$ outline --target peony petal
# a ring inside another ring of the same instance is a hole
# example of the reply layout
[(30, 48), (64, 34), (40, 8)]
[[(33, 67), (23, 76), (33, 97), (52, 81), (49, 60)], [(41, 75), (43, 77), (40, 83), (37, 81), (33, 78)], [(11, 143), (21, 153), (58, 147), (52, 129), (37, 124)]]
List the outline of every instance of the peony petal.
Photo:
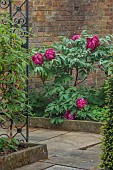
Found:
[(74, 41), (80, 38), (82, 36), (78, 35), (73, 35), (72, 38), (73, 42)]

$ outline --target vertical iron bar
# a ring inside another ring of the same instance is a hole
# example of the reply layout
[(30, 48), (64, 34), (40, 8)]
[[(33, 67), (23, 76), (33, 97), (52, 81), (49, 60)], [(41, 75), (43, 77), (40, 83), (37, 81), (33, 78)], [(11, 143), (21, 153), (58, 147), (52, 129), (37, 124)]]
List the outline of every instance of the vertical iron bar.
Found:
[[(28, 36), (29, 30), (29, 24), (28, 20), (29, 14), (29, 4), (28, 0), (26, 0), (26, 29), (27, 33), (26, 42), (26, 49), (28, 53), (29, 44), (28, 46), (29, 42), (29, 38)], [(26, 142), (30, 141), (29, 140), (29, 111), (27, 107), (27, 111), (26, 126)], [(26, 83), (27, 87), (26, 86), (27, 96), (27, 104), (29, 104), (29, 93), (28, 95), (29, 91), (28, 86), (28, 80), (29, 74), (28, 65), (26, 68), (27, 79)]]
[(9, 0), (9, 9), (10, 19), (12, 19), (12, 4), (11, 0)]
[[(11, 21), (12, 19), (12, 2), (13, 1), (9, 0), (9, 15)], [(10, 124), (11, 122), (10, 127), (10, 138), (12, 138), (13, 134), (12, 135), (13, 127), (13, 121), (14, 120), (10, 119)], [(11, 24), (11, 26), (12, 26), (12, 25)]]
[(11, 124), (10, 125), (10, 135), (9, 133), (11, 139), (13, 135), (13, 121), (14, 120), (10, 119)]

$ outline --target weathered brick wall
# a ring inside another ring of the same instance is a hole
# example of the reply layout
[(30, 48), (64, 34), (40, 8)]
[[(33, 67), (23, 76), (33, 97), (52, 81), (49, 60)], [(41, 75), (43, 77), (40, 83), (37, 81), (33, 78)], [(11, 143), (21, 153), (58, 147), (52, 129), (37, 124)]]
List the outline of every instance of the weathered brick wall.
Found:
[[(65, 36), (71, 38), (73, 34), (79, 34), (84, 30), (88, 30), (88, 32), (99, 36), (102, 36), (113, 33), (113, 0), (61, 0), (44, 0), (31, 0), (30, 3), (30, 26), (32, 27), (32, 31), (34, 35), (35, 36), (30, 39), (30, 44), (34, 43), (36, 47), (40, 47), (44, 44), (49, 44), (52, 42), (57, 40), (59, 35), (60, 36)], [(95, 73), (90, 75), (87, 81), (85, 82), (89, 85), (97, 86), (102, 83), (104, 78), (106, 77), (102, 71), (99, 70)], [(39, 86), (39, 81), (40, 80), (35, 77), (35, 79), (30, 80), (30, 87), (33, 87), (38, 88)]]
[(30, 42), (35, 44), (37, 46), (41, 46), (45, 43), (49, 43), (55, 41), (59, 35), (68, 36), (66, 37), (71, 37), (74, 33), (79, 34), (85, 29), (94, 34), (100, 35), (109, 34), (113, 33), (113, 0), (61, 0), (44, 0), (31, 0), (30, 3), (30, 21), (32, 28), (32, 32), (34, 33), (34, 37), (32, 38)]

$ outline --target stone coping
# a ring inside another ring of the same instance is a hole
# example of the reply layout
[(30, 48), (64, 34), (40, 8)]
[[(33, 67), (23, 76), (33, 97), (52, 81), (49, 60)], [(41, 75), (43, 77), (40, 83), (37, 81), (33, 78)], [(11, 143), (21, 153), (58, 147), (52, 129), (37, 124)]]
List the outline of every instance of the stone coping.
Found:
[(48, 129), (61, 130), (72, 131), (81, 132), (85, 132), (99, 134), (101, 133), (101, 128), (103, 124), (104, 123), (91, 121), (75, 120), (64, 120), (64, 121), (61, 125), (59, 124), (60, 125), (52, 124), (50, 122), (50, 118), (36, 117), (31, 117), (30, 120), (30, 126), (33, 127), (43, 128)]
[(0, 170), (10, 170), (18, 168), (23, 166), (26, 165), (36, 162), (43, 159), (47, 159), (48, 158), (47, 145), (43, 144), (38, 144), (26, 143), (21, 144), (27, 146), (28, 147), (24, 149), (16, 152), (14, 152), (10, 154), (4, 155), (6, 156), (1, 156), (0, 159)]

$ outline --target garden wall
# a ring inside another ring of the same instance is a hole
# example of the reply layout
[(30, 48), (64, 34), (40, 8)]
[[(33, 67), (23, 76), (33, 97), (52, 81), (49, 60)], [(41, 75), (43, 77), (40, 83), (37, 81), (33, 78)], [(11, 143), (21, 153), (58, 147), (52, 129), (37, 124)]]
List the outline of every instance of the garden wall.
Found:
[[(36, 47), (40, 47), (44, 44), (49, 44), (52, 42), (57, 40), (59, 35), (60, 36), (65, 36), (71, 38), (73, 34), (80, 34), (84, 29), (89, 31), (88, 32), (96, 35), (103, 36), (107, 34), (112, 34), (113, 32), (113, 1), (111, 0), (61, 0), (44, 0), (46, 1), (40, 0), (31, 0), (30, 3), (30, 26), (32, 27), (32, 31), (34, 35), (30, 40), (30, 44), (35, 44)], [(105, 76), (103, 72), (99, 70), (95, 74), (91, 74), (86, 83), (89, 85), (97, 86), (101, 84), (102, 83)], [(39, 81), (40, 80), (36, 77), (30, 79), (30, 88), (39, 88), (40, 84)]]
[(59, 0), (37, 0), (31, 0), (30, 5), (30, 18), (31, 26), (33, 30), (34, 37), (32, 38), (30, 42), (35, 44), (37, 46), (42, 46), (42, 44), (46, 43), (50, 43), (58, 39), (57, 38), (57, 37), (63, 35), (71, 38), (74, 33), (76, 34), (80, 34), (84, 29), (94, 34), (101, 35), (109, 34), (113, 33), (113, 1), (111, 0)]

